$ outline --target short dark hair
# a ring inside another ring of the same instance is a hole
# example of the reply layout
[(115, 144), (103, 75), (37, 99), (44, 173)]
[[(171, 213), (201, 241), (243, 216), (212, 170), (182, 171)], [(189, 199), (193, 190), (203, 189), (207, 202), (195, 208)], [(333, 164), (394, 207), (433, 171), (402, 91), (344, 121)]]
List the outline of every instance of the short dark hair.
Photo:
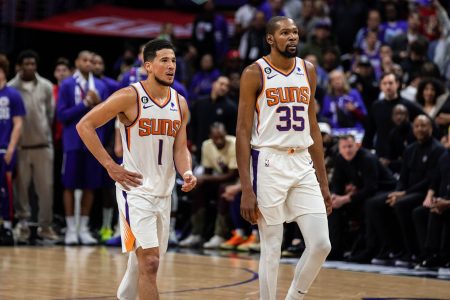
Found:
[(172, 43), (166, 40), (162, 39), (155, 39), (151, 41), (144, 45), (143, 55), (144, 61), (152, 61), (156, 56), (156, 52), (163, 49), (172, 49), (175, 53), (175, 49)]
[(0, 54), (0, 69), (5, 73), (5, 77), (8, 77), (9, 73), (9, 61), (5, 55), (4, 54)]
[(266, 33), (268, 34), (272, 34), (273, 36), (274, 32), (278, 29), (278, 22), (290, 19), (289, 17), (283, 16), (274, 16), (276, 17), (272, 17), (268, 22), (266, 26)]
[(27, 49), (29, 50), (23, 50), (23, 51), (19, 53), (17, 60), (17, 64), (22, 65), (23, 61), (28, 58), (34, 58), (36, 63), (36, 65), (39, 61), (39, 55), (33, 50)]
[(401, 83), (401, 79), (393, 72), (384, 72), (381, 76), (379, 81), (381, 82), (384, 78), (390, 75), (393, 75), (395, 79), (395, 80), (397, 83)]
[(226, 135), (226, 129), (224, 124), (220, 122), (215, 122), (211, 125), (210, 126), (210, 132), (212, 132), (214, 130), (218, 130), (224, 132)]
[(340, 135), (338, 138), (339, 141), (344, 140), (353, 139), (351, 140), (356, 141), (355, 137), (353, 136), (355, 135), (350, 134), (346, 134), (344, 135)]
[(59, 57), (61, 58), (58, 58), (55, 64), (55, 68), (60, 65), (63, 65), (66, 66), (69, 70), (71, 67), (70, 63), (68, 59), (64, 57)]

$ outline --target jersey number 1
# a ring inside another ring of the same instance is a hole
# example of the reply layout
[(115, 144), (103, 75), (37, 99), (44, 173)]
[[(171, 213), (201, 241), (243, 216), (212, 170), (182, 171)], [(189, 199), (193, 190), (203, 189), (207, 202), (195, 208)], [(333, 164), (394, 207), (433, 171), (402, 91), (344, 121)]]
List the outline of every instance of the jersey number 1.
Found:
[(304, 118), (300, 116), (300, 112), (305, 110), (304, 106), (281, 106), (277, 108), (276, 112), (280, 114), (279, 120), (285, 124), (277, 125), (276, 128), (280, 131), (287, 131), (291, 130), (291, 128), (295, 131), (303, 131), (305, 126), (305, 122)]
[(159, 139), (159, 144), (158, 159), (158, 165), (162, 165), (162, 158), (163, 144), (163, 140), (161, 139)]

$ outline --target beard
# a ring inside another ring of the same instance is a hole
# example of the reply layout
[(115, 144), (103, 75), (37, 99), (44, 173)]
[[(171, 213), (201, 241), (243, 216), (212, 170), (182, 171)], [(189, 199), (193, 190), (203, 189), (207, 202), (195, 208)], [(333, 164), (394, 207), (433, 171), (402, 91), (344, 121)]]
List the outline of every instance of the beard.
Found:
[(174, 83), (173, 82), (169, 82), (161, 79), (159, 78), (155, 75), (155, 79), (157, 83), (158, 82), (160, 85), (165, 86), (170, 86)]
[(293, 52), (291, 52), (287, 50), (288, 46), (286, 45), (285, 49), (283, 50), (282, 51), (278, 45), (279, 44), (275, 44), (277, 51), (283, 56), (287, 58), (292, 58), (297, 56), (297, 46), (295, 46), (295, 51)]

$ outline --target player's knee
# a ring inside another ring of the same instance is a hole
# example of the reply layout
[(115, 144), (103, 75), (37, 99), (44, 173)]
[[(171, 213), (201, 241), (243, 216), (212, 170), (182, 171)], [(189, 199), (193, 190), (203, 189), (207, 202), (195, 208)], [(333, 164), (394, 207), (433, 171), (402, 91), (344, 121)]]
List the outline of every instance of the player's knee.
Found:
[(323, 257), (321, 256), (325, 257), (330, 253), (331, 249), (331, 245), (330, 241), (328, 237), (324, 237), (322, 238), (318, 238), (315, 243), (314, 243), (312, 248), (311, 251), (317, 255)]
[(159, 265), (159, 257), (155, 255), (147, 255), (142, 261), (142, 263), (140, 267), (141, 272), (146, 274), (147, 275), (156, 275)]

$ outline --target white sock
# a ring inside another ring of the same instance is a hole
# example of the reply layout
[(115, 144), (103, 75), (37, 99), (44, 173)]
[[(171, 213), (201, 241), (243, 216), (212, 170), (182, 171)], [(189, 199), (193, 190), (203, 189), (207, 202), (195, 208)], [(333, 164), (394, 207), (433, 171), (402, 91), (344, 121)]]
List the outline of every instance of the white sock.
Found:
[(102, 228), (112, 229), (111, 228), (112, 219), (113, 213), (113, 209), (111, 208), (103, 208), (103, 215)]
[(293, 300), (297, 300), (302, 299), (309, 289), (320, 270), (322, 265), (331, 249), (329, 238), (327, 216), (324, 214), (307, 214), (299, 217), (295, 220), (297, 223), (302, 233), (306, 247), (296, 267), (294, 277), (288, 292), (286, 299)]
[(121, 300), (136, 300), (138, 296), (138, 281), (139, 275), (138, 262), (137, 257), (135, 251), (129, 252), (129, 254), (126, 272), (125, 273), (119, 286), (117, 293), (117, 298)]
[(11, 221), (3, 221), (3, 227), (6, 229), (10, 229), (12, 228), (12, 224)]
[(259, 267), (260, 297), (261, 300), (276, 300), (277, 279), (280, 259), (281, 251), (281, 246), (283, 235), (283, 224), (273, 225), (267, 225), (263, 217), (258, 218), (258, 226), (260, 234), (260, 243), (261, 249)]
[(89, 216), (87, 216), (81, 215), (80, 218), (80, 231), (87, 231), (89, 230), (88, 226), (89, 220)]
[(236, 230), (235, 228), (235, 232), (240, 236), (243, 237), (244, 236), (244, 232), (243, 229), (239, 228), (237, 228)]
[(73, 216), (66, 216), (67, 231), (68, 230), (76, 231), (74, 230), (76, 230), (75, 217)]

